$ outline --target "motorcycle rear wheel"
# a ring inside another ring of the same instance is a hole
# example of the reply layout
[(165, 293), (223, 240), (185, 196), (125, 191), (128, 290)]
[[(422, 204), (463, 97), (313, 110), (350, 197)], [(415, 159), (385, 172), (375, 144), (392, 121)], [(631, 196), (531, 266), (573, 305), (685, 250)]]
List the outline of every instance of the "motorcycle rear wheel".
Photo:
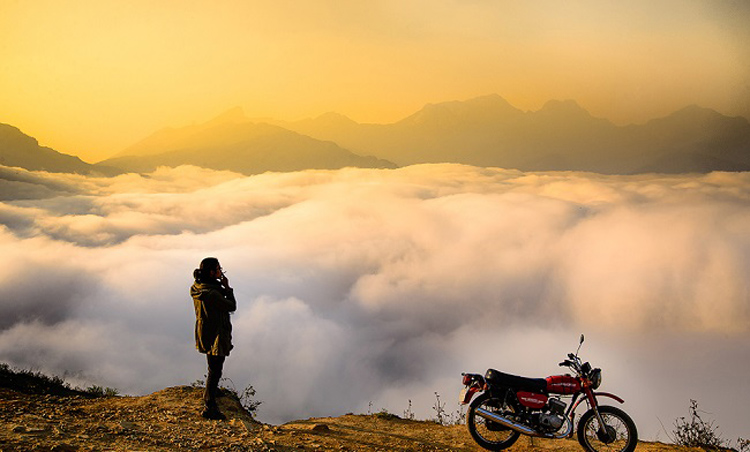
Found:
[(506, 404), (500, 399), (492, 398), (490, 394), (485, 392), (472, 401), (467, 412), (466, 421), (468, 429), (473, 439), (482, 447), (489, 450), (496, 451), (502, 450), (509, 447), (515, 443), (519, 437), (520, 433), (484, 418), (475, 412), (478, 408), (497, 413), (501, 415), (510, 414), (514, 412), (512, 407)]
[(593, 409), (583, 414), (578, 425), (577, 437), (581, 446), (589, 452), (633, 452), (638, 442), (636, 425), (624, 411), (611, 406), (599, 406), (598, 409), (606, 428), (607, 435), (602, 435), (599, 428), (599, 421)]

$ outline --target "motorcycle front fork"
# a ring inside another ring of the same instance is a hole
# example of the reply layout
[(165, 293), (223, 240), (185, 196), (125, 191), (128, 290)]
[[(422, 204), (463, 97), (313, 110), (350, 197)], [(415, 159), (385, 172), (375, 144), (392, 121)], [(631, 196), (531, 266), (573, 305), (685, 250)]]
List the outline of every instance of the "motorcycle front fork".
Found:
[(611, 437), (606, 425), (600, 412), (597, 405), (593, 405), (589, 402), (589, 409), (593, 409), (594, 413), (599, 425), (599, 428), (597, 432), (597, 436), (599, 440), (606, 444), (608, 444), (616, 438)]
[[(586, 394), (581, 401), (585, 400), (589, 410), (593, 409), (599, 425), (598, 436), (601, 438), (608, 438), (608, 433), (605, 424), (593, 395)], [(576, 401), (580, 394), (575, 394), (571, 402), (568, 415), (571, 421), (575, 426), (573, 409), (577, 406)], [(569, 437), (573, 437), (573, 430), (571, 430)]]

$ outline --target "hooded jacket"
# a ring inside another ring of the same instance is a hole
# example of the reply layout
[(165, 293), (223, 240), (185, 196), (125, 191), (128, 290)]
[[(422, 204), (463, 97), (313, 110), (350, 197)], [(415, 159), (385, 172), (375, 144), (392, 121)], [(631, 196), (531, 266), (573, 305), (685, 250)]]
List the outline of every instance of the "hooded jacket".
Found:
[(232, 288), (224, 288), (218, 281), (204, 281), (200, 279), (200, 273), (196, 270), (194, 283), (189, 290), (193, 299), (196, 317), (195, 332), (196, 347), (200, 353), (217, 356), (228, 356), (233, 347), (231, 339), (232, 328), (229, 313), (235, 311), (237, 306)]

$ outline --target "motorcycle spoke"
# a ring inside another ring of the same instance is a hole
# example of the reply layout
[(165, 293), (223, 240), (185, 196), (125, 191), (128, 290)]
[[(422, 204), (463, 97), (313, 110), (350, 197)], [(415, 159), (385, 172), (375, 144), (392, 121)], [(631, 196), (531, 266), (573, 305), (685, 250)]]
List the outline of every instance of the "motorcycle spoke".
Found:
[(511, 418), (516, 415), (512, 407), (497, 399), (490, 398), (486, 393), (477, 398), (470, 407), (467, 413), (467, 425), (472, 436), (479, 445), (490, 450), (501, 450), (511, 446), (518, 438), (520, 434), (513, 430), (491, 420), (486, 418), (476, 413), (479, 409), (497, 414), (504, 417)]
[(629, 443), (630, 435), (628, 428), (624, 421), (617, 416), (613, 416), (608, 414), (603, 414), (602, 417), (607, 430), (607, 435), (601, 438), (600, 426), (598, 421), (594, 416), (591, 420), (585, 427), (585, 433), (586, 441), (591, 445), (592, 449), (599, 451), (607, 451), (618, 452), (624, 450)]
[(512, 430), (501, 426), (488, 420), (478, 417), (476, 419), (476, 432), (487, 441), (493, 443), (503, 443), (512, 437), (516, 433)]

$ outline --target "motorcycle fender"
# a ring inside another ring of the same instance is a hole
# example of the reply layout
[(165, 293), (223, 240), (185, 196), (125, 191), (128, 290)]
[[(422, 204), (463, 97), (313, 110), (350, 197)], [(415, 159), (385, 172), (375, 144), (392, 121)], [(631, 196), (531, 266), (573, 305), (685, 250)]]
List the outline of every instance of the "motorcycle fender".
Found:
[[(622, 404), (624, 400), (618, 396), (614, 394), (605, 392), (594, 392), (593, 395), (595, 398), (602, 397), (606, 397), (611, 398)], [(583, 401), (588, 400), (584, 397), (583, 397), (575, 403), (575, 404), (571, 410), (571, 414)]]
[(594, 396), (597, 397), (608, 397), (613, 399), (617, 401), (622, 404), (623, 402), (624, 404), (624, 399), (623, 399), (616, 395), (611, 393), (601, 392), (594, 392)]
[(471, 386), (463, 389), (460, 394), (459, 401), (461, 405), (465, 405), (470, 403), (474, 395), (478, 392), (480, 392), (479, 388), (475, 386)]

